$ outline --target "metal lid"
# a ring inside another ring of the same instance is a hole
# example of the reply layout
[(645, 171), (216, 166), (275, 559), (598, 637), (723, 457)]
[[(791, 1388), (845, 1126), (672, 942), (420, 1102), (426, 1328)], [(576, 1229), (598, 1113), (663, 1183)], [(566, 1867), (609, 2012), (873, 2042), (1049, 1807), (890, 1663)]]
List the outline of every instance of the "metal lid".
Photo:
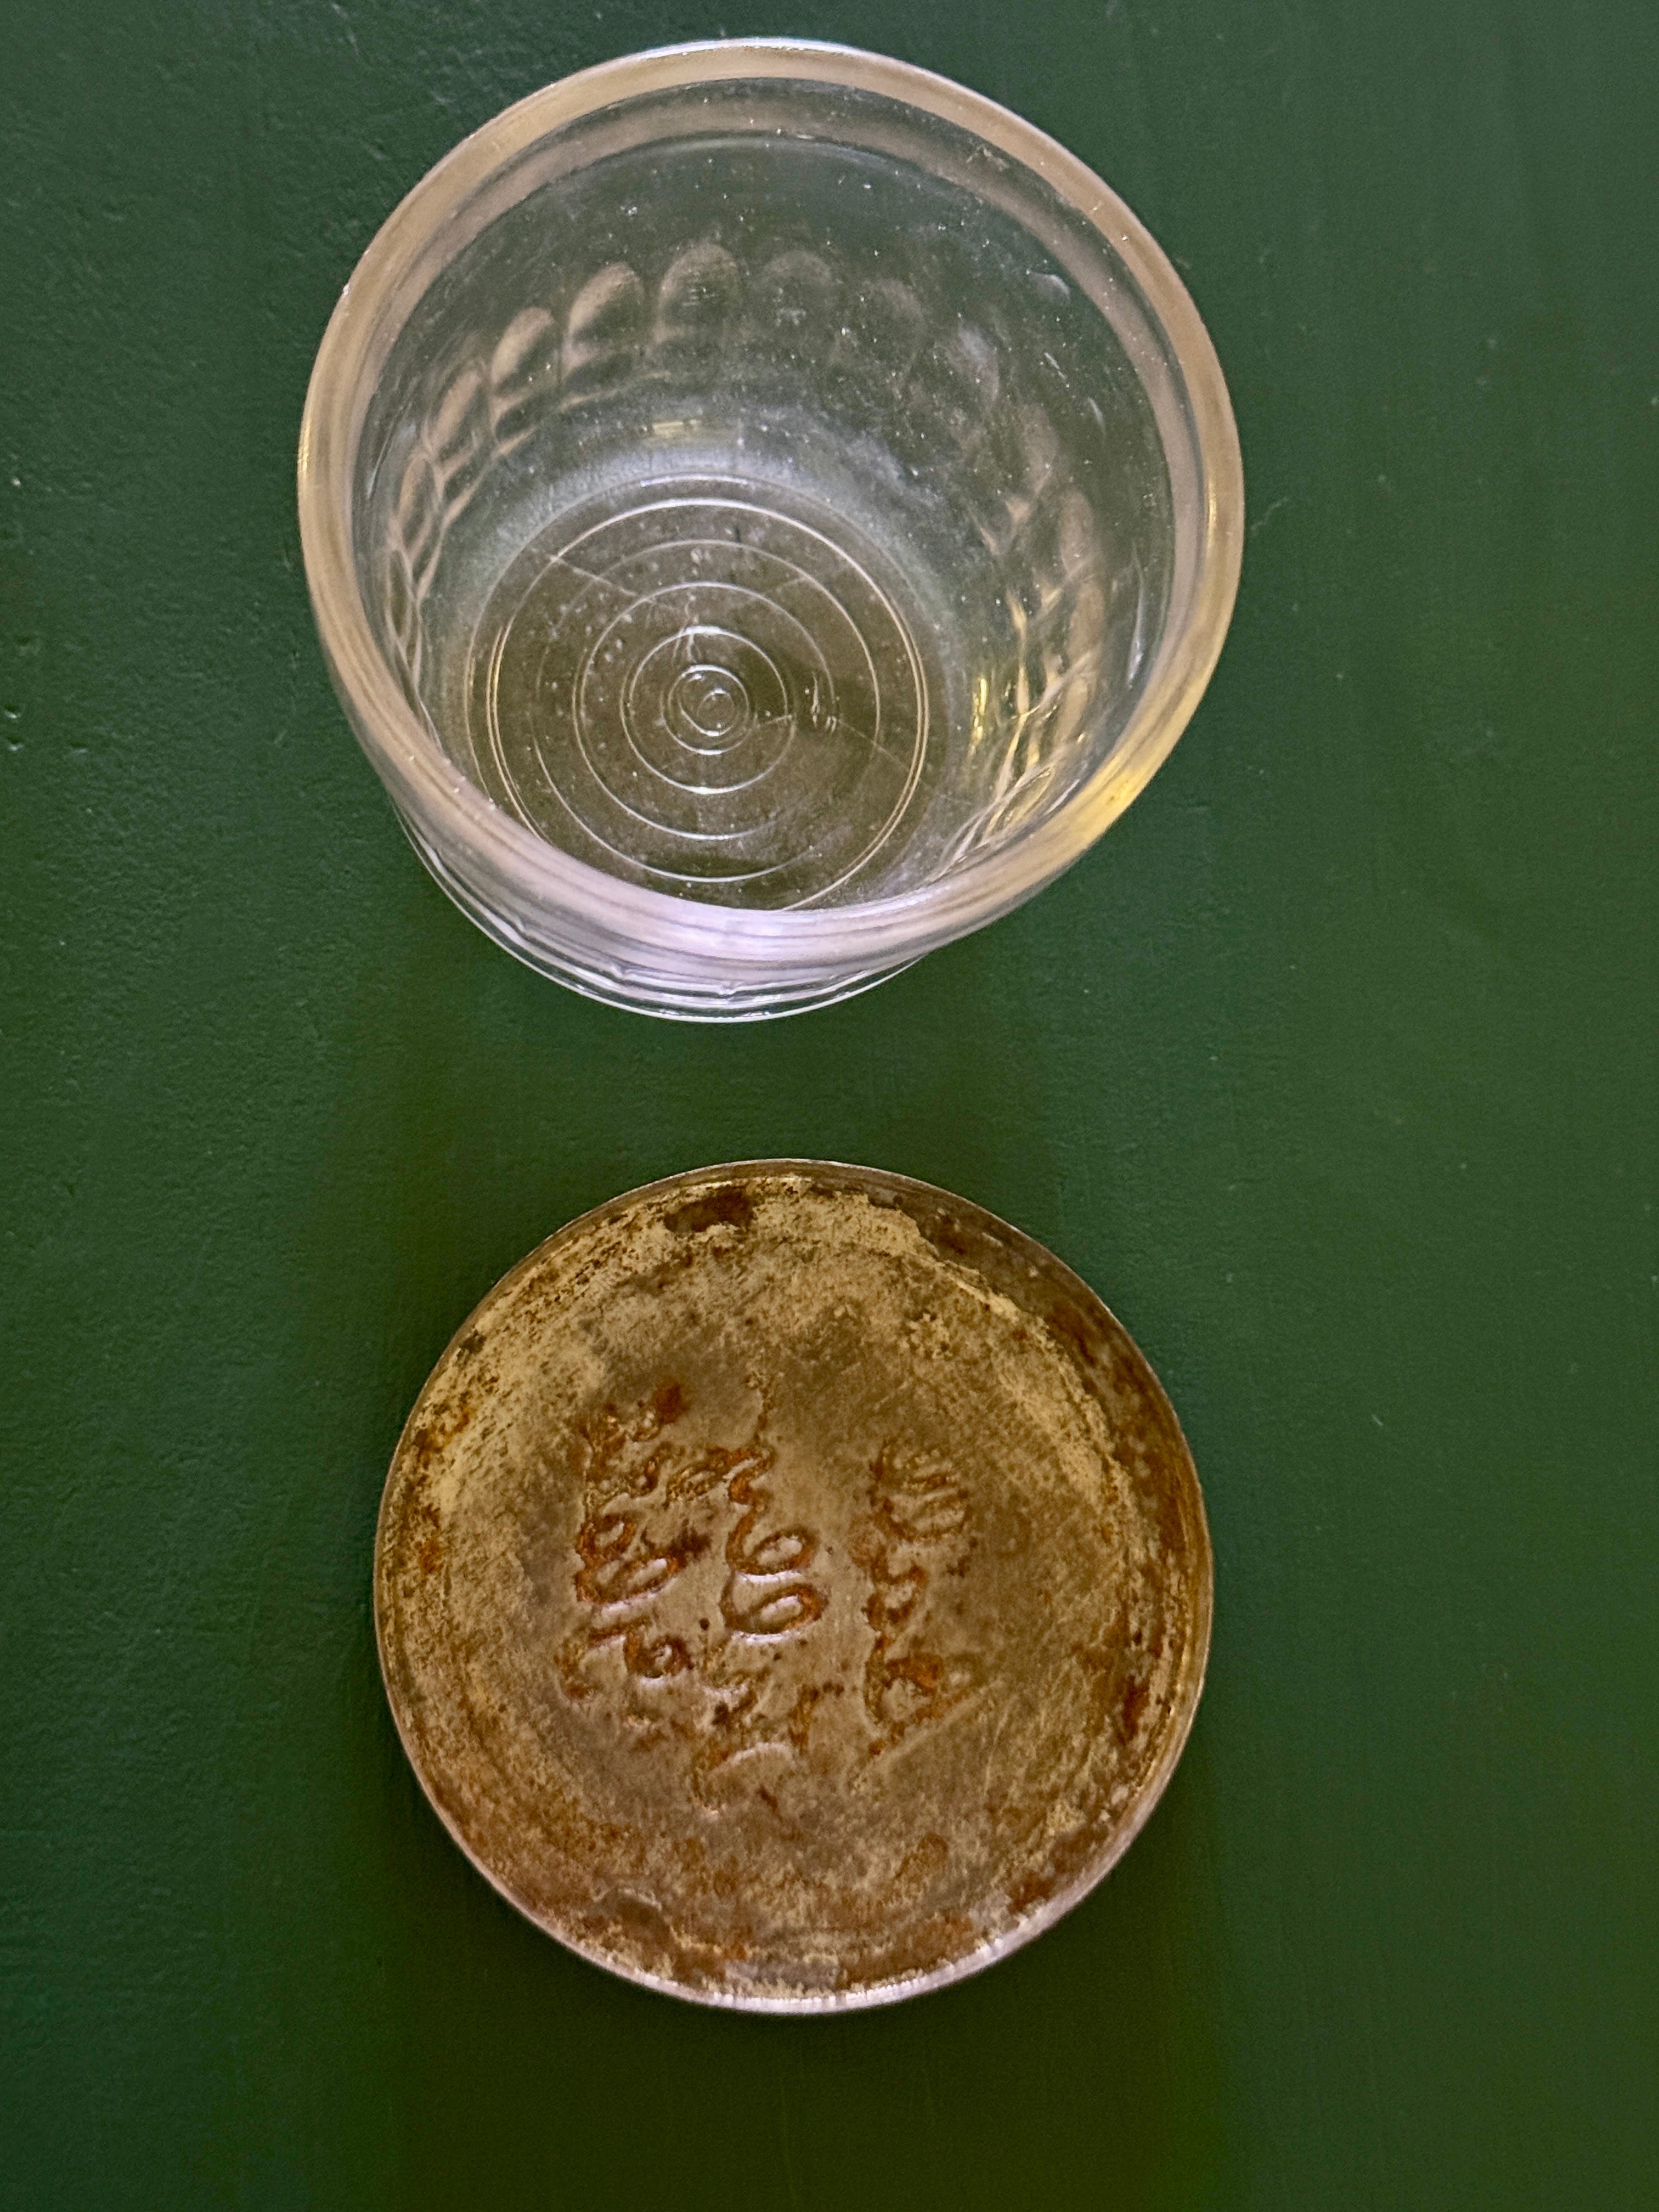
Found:
[(1041, 1246), (972, 1205), (902, 1176), (865, 1169), (787, 1160), (698, 1170), (623, 1196), (559, 1231), (499, 1283), (450, 1345), (420, 1395), (394, 1456), (380, 1513), (374, 1595), (383, 1672), (403, 1743), (441, 1820), (481, 1871), (533, 1921), (586, 1958), (646, 1984), (710, 2004), (817, 2012), (888, 2001), (962, 1978), (1040, 1932), (1099, 1881), (1145, 1822), (1181, 1753), (1201, 1687), (1212, 1611), (1212, 1562), (1198, 1480), (1173, 1413), (1141, 1354), (1098, 1298)]

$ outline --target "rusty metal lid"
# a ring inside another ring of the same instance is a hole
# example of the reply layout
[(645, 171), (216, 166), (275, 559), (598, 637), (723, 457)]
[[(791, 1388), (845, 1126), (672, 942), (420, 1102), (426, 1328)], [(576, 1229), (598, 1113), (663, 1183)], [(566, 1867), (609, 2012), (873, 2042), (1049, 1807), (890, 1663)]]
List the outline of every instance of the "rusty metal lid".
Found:
[(1094, 1293), (1039, 1245), (975, 1206), (902, 1176), (787, 1160), (699, 1170), (624, 1195), (557, 1232), (496, 1285), (445, 1352), (408, 1420), (385, 1487), (375, 1555), (375, 1612), (386, 1690), (406, 1751), (441, 1820), (484, 1875), (533, 1921), (585, 1957), (649, 1986), (712, 2004), (805, 2013), (884, 2002), (963, 1977), (1036, 1935), (1088, 1893), (1143, 1826), (1179, 1757), (1201, 1688), (1212, 1612), (1212, 1563), (1200, 1488), (1175, 1416), (1140, 1352)]

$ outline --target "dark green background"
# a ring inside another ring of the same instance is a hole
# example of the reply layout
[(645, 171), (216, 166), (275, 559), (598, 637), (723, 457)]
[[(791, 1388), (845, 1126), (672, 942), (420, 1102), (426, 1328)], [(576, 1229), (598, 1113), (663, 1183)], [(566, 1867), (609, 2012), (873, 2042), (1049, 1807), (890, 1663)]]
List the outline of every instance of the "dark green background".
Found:
[[(240, 7), (5, 0), (0, 27), (0, 696), (4, 826), (3, 1962), (0, 2197), (33, 2207), (1073, 2208), (1643, 2207), (1659, 2200), (1655, 1406), (1655, 654), (1659, 490), (1659, 21), (1651, 5), (1528, 0), (850, 0), (772, 15), (642, 0), (250, 0)], [(293, 451), (307, 374), (332, 300), (380, 219), (436, 156), (512, 98), (598, 58), (716, 28), (794, 30), (896, 50), (1031, 115), (1117, 185), (1187, 272), (1231, 381), (1251, 490), (1249, 549), (1232, 638), (1197, 721), (1146, 799), (1071, 876), (1018, 915), (842, 1009), (724, 1034), (589, 1006), (493, 951), (417, 868), (331, 699), (312, 635), (293, 518)], [(641, 1180), (715, 1158), (785, 1152), (873, 1161), (958, 1188), (1047, 1240), (1105, 1293), (1162, 1371), (1205, 1477), (1219, 1568), (1212, 1680), (1188, 1758), (1149, 1832), (1104, 1888), (1050, 1936), (983, 1978), (894, 2011), (821, 2024), (715, 2017), (638, 1992), (571, 1960), (498, 1903), (441, 1834), (400, 1757), (374, 1668), (367, 1581), (378, 1487), (404, 1412), (451, 1329), (503, 1269), (563, 1218)]]

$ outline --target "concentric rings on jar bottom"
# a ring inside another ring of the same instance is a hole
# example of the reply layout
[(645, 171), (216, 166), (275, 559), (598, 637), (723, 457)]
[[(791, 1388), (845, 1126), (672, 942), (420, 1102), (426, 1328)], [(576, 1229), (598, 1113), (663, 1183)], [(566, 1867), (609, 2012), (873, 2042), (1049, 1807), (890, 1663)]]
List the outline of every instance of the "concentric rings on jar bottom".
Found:
[(928, 737), (929, 696), (922, 656), (878, 554), (822, 507), (726, 480), (655, 485), (623, 510), (577, 509), (542, 531), (501, 575), (473, 633), (465, 694), (473, 757), (492, 796), (542, 837), (609, 872), (671, 892), (733, 905), (780, 908), (823, 898), (893, 845), (921, 779)]

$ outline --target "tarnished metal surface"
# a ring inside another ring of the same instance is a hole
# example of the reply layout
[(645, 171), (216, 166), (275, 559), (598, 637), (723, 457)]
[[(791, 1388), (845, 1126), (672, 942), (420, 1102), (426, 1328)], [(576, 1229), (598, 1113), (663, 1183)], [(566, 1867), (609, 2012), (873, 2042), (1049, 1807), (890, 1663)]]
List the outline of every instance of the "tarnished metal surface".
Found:
[(699, 1170), (629, 1194), (557, 1233), (496, 1286), (446, 1351), (410, 1416), (387, 1478), (376, 1549), (376, 1614), (387, 1691), (409, 1756), (445, 1824), (484, 1875), (535, 1922), (586, 1956), (631, 1978), (700, 2001), (772, 2010), (819, 2010), (890, 2000), (975, 1971), (1049, 1923), (1098, 1881), (1142, 1825), (1178, 1757), (1200, 1690), (1211, 1613), (1211, 1559), (1197, 1479), (1173, 1414), (1139, 1352), (1092, 1292), (1042, 1249), (975, 1207), (904, 1178), (866, 1170), (788, 1161)]

